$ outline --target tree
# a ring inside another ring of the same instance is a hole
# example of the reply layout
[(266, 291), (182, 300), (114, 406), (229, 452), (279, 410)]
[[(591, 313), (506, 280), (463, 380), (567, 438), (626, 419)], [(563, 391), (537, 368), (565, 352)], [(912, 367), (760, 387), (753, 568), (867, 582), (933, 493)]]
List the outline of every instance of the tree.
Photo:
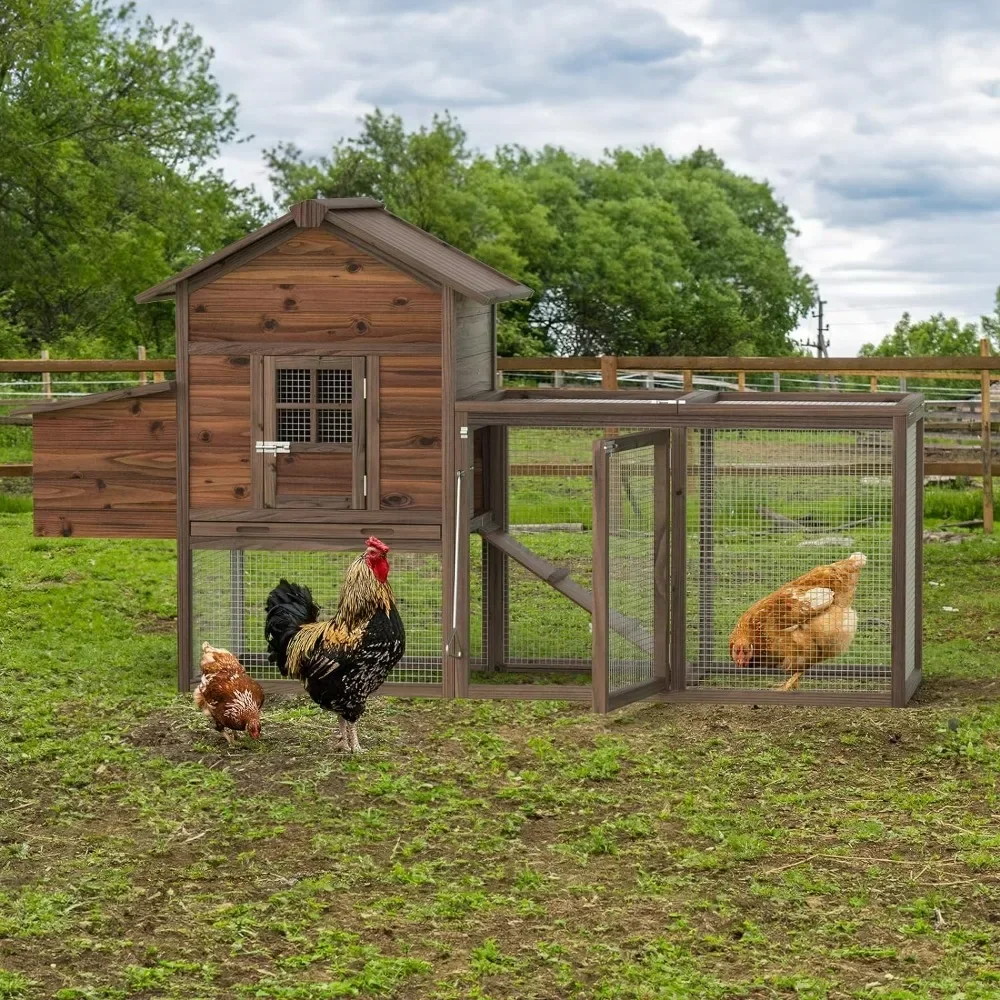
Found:
[(123, 352), (140, 340), (164, 354), (173, 350), (173, 325), (170, 306), (135, 307), (134, 293), (245, 233), (262, 219), (267, 208), (249, 191), (241, 190), (205, 167), (223, 143), (236, 139), (236, 100), (222, 95), (210, 72), (211, 53), (189, 27), (158, 27), (149, 19), (139, 21), (130, 5), (115, 10), (104, 0), (8, 0), (0, 9), (0, 278), (3, 319), (20, 331), (25, 350), (47, 345), (69, 353)]
[(877, 345), (865, 343), (859, 352), (860, 356), (876, 357), (891, 356), (939, 356), (979, 354), (981, 339), (989, 339), (993, 352), (1000, 351), (1000, 286), (994, 294), (994, 313), (981, 316), (979, 322), (963, 322), (939, 312), (925, 320), (914, 322), (909, 312), (905, 312), (895, 326), (892, 334), (887, 335)]
[(588, 354), (729, 353), (791, 353), (791, 334), (813, 303), (813, 282), (789, 261), (786, 244), (794, 229), (790, 215), (767, 184), (732, 173), (714, 153), (700, 149), (685, 159), (671, 160), (660, 149), (615, 150), (596, 163), (553, 147), (534, 153), (520, 147), (500, 147), (491, 158), (469, 150), (465, 132), (451, 115), (436, 116), (429, 127), (407, 133), (400, 118), (376, 112), (364, 118), (359, 136), (335, 143), (329, 156), (309, 160), (293, 145), (280, 145), (266, 154), (272, 183), (284, 203), (307, 197), (366, 195), (382, 199), (390, 210), (528, 284), (537, 293), (532, 301), (505, 307), (499, 336), (501, 353), (559, 352)]

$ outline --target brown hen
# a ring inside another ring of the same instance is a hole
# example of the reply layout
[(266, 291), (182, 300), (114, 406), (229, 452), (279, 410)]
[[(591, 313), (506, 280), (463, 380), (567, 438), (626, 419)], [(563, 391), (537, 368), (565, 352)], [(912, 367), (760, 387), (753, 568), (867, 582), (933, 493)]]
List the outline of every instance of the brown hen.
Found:
[(214, 647), (205, 641), (202, 645), (201, 680), (194, 692), (194, 702), (231, 744), (235, 742), (235, 733), (245, 731), (253, 740), (260, 737), (261, 711), (265, 695), (259, 683), (249, 676), (237, 657), (227, 650)]
[(861, 571), (867, 560), (863, 553), (856, 552), (845, 559), (813, 569), (755, 603), (740, 618), (730, 636), (730, 656), (738, 667), (770, 668), (779, 666), (791, 675), (780, 690), (794, 690), (806, 669), (840, 655), (851, 645), (857, 628), (857, 615), (852, 606)]

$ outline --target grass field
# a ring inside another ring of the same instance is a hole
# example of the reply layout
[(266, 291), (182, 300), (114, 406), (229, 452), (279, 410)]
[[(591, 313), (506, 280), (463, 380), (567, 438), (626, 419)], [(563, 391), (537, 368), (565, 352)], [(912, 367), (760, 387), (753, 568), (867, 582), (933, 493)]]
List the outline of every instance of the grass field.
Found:
[(1000, 771), (996, 628), (1000, 599), (1000, 547), (990, 539), (926, 547), (926, 683), (916, 706), (904, 711), (795, 710), (641, 705), (603, 719), (568, 705), (377, 701), (363, 724), (373, 751), (358, 760), (334, 754), (332, 720), (300, 700), (271, 705), (260, 743), (229, 748), (173, 690), (175, 609), (171, 544), (33, 539), (28, 514), (0, 515), (0, 658), (0, 998), (251, 997), (309, 1000), (343, 997), (458, 998), (992, 998), (1000, 994), (1000, 843), (996, 781)]

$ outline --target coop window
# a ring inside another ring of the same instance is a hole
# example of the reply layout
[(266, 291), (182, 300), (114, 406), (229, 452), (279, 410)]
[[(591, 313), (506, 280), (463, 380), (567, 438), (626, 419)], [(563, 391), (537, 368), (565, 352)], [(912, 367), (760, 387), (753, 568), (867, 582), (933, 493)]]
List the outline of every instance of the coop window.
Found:
[(354, 372), (351, 368), (325, 367), (315, 364), (278, 368), (275, 373), (276, 430), (278, 439), (289, 443), (336, 444), (352, 444), (354, 427), (353, 412), (355, 388)]

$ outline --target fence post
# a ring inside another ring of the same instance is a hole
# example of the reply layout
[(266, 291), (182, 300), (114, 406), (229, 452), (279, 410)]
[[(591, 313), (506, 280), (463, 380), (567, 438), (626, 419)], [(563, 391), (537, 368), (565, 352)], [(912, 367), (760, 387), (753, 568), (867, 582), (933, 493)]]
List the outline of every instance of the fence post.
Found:
[(556, 388), (561, 388), (564, 386), (565, 378), (565, 372), (561, 369), (556, 369), (553, 374), (553, 383)]
[[(618, 360), (616, 356), (611, 356), (605, 355), (601, 357), (601, 369), (602, 389), (609, 391), (616, 391), (618, 388)], [(618, 427), (607, 427), (605, 433), (609, 436), (617, 436), (618, 432)]]
[(746, 391), (746, 375), (745, 371), (737, 371), (738, 391)]
[(773, 377), (773, 392), (781, 392), (781, 373), (777, 371), (772, 373)]
[(870, 392), (874, 393), (878, 392), (878, 376), (870, 376)]
[(683, 372), (683, 389), (684, 393), (689, 393), (693, 391), (693, 370), (689, 369), (685, 369)]
[[(991, 414), (991, 390), (989, 369), (982, 369), (981, 374), (981, 412), (983, 471), (983, 529), (985, 534), (992, 534), (994, 529), (992, 469)], [(988, 339), (984, 338), (980, 340), (980, 355), (985, 357), (990, 355), (990, 344)]]
[[(42, 395), (45, 400), (50, 401), (53, 399), (52, 385), (51, 380), (51, 373), (47, 371), (41, 373)], [(49, 350), (42, 350), (40, 354), (41, 360), (45, 361), (49, 360)]]
[[(146, 360), (146, 347), (140, 344), (137, 348), (137, 354), (138, 360)], [(141, 386), (147, 384), (148, 378), (147, 373), (144, 371), (139, 373), (138, 381)]]

